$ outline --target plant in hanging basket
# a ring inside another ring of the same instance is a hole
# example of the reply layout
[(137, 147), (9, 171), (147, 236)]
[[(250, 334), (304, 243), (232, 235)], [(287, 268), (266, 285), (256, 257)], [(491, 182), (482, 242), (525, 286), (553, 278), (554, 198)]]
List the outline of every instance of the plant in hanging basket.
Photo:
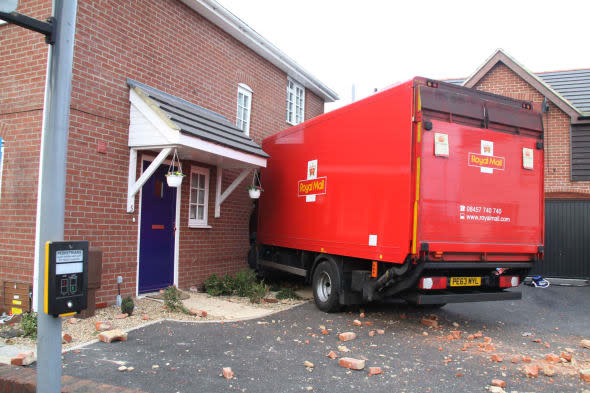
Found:
[(248, 187), (248, 190), (250, 198), (254, 199), (258, 199), (259, 198), (262, 191), (263, 191), (262, 187), (258, 186), (254, 186), (252, 185)]
[(168, 186), (173, 187), (178, 187), (181, 185), (183, 177), (185, 177), (185, 176), (182, 172), (178, 171), (172, 171), (165, 174)]

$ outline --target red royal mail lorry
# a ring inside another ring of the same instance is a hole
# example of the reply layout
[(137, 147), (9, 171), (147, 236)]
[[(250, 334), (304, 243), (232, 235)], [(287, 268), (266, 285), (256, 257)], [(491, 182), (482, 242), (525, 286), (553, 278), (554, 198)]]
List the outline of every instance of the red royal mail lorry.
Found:
[(382, 299), (395, 298), (418, 304), (442, 305), (457, 302), (520, 299), (521, 293), (507, 288), (518, 286), (534, 264), (543, 258), (544, 231), (543, 128), (541, 116), (530, 103), (428, 79), (418, 77), (288, 129), (263, 140), (263, 148), (270, 156), (267, 167), (260, 172), (264, 191), (259, 201), (256, 239), (249, 256), (249, 263), (256, 268), (280, 269), (311, 280), (316, 307), (328, 312), (336, 311), (342, 305)]

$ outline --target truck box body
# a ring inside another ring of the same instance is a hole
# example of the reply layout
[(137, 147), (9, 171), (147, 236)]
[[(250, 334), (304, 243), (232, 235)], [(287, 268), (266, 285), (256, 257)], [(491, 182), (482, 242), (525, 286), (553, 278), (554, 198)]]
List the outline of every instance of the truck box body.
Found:
[(257, 239), (260, 244), (401, 264), (410, 256), (429, 255), (442, 260), (515, 261), (530, 261), (542, 251), (544, 231), (542, 124), (540, 114), (532, 110), (531, 104), (422, 78), (414, 79), (286, 130), (263, 140), (263, 148), (270, 156), (267, 168), (262, 169), (261, 180), (265, 190), (260, 200)]

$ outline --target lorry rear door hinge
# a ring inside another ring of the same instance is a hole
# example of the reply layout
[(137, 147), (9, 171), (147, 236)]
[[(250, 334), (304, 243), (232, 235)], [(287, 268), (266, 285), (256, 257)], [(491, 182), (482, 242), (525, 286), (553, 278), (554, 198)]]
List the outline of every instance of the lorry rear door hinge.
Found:
[(417, 122), (421, 122), (422, 120), (422, 112), (420, 111), (421, 112), (417, 112), (414, 117), (413, 121), (417, 123)]

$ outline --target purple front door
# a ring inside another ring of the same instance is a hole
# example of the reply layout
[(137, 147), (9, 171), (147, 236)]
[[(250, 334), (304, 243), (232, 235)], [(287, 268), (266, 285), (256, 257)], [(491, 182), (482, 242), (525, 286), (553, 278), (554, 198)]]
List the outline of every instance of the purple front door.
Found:
[[(139, 261), (139, 292), (150, 292), (173, 285), (174, 273), (175, 212), (176, 208), (176, 188), (172, 188), (167, 185), (165, 177), (168, 168), (162, 165), (154, 173), (142, 187), (141, 206), (140, 246)], [(143, 166), (144, 171), (149, 166), (150, 162), (144, 161)]]

